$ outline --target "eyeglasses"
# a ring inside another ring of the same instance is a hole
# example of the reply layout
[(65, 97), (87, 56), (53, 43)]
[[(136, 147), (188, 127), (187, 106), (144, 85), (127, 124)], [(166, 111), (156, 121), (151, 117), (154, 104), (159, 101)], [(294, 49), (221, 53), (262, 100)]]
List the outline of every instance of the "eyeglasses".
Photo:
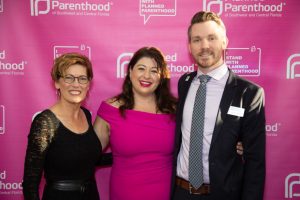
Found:
[(77, 79), (78, 83), (83, 84), (87, 84), (89, 82), (89, 78), (86, 76), (82, 76), (84, 75), (76, 77), (72, 75), (67, 75), (65, 76), (60, 76), (63, 78), (64, 82), (70, 84), (74, 82), (76, 78)]

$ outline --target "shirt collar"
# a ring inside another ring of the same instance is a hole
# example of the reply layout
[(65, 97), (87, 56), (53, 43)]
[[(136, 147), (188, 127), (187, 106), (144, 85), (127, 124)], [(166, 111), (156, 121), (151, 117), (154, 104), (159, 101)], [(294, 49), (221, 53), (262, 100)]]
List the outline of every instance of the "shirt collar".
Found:
[[(213, 70), (206, 74), (212, 77), (213, 79), (217, 80), (221, 80), (222, 77), (225, 76), (228, 71), (228, 68), (226, 64), (224, 62), (222, 65)], [(197, 70), (197, 77), (196, 75), (197, 79), (200, 75), (204, 75), (203, 74), (200, 70)]]

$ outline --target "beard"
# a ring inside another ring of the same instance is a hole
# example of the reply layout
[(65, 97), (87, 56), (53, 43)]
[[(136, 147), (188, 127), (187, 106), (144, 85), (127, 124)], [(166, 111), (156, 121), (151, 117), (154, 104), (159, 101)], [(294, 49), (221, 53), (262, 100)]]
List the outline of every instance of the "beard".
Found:
[(204, 50), (199, 53), (193, 56), (198, 66), (198, 67), (206, 69), (209, 68), (213, 68), (218, 66), (222, 64), (223, 63), (222, 54), (223, 53), (216, 53), (212, 51), (208, 50)]

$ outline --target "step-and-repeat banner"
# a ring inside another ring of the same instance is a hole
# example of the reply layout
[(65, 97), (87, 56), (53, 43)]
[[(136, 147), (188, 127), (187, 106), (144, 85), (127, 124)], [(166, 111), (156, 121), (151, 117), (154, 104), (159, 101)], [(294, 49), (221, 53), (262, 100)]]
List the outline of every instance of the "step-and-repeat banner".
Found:
[[(211, 10), (221, 15), (227, 27), (229, 46), (224, 56), (229, 67), (238, 74), (263, 86), (266, 94), (267, 138), (267, 174), (265, 192), (265, 200), (300, 199), (300, 128), (299, 124), (300, 112), (299, 104), (300, 94), (300, 1), (294, 0), (155, 0), (0, 0), (0, 200), (22, 199), (22, 183), (23, 166), (28, 134), (32, 119), (36, 113), (54, 104), (57, 99), (54, 87), (50, 77), (50, 71), (54, 58), (65, 52), (79, 52), (88, 56), (92, 61), (95, 75), (90, 93), (85, 106), (92, 111), (94, 118), (101, 101), (115, 95), (120, 92), (128, 61), (136, 50), (143, 46), (155, 46), (161, 49), (165, 54), (171, 74), (172, 90), (176, 96), (177, 80), (184, 73), (193, 71), (195, 67), (187, 49), (187, 28), (194, 13), (200, 10)], [(110, 167), (98, 168), (96, 174), (98, 185), (102, 200), (109, 200), (108, 193)]]

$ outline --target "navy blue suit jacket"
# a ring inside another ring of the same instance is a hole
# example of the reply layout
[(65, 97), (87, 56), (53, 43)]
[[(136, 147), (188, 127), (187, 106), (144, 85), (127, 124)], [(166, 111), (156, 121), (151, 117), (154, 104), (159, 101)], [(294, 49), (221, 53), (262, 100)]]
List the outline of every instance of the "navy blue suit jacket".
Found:
[[(265, 123), (264, 100), (264, 92), (261, 87), (236, 75), (230, 69), (229, 75), (220, 103), (212, 138), (209, 154), (209, 171), (211, 190), (211, 196), (216, 200), (262, 200), (263, 196), (265, 177)], [(178, 102), (176, 120), (176, 135), (173, 172), (173, 185), (174, 187), (177, 161), (177, 157), (180, 149), (182, 137), (181, 128), (183, 110), (187, 94), (192, 81), (197, 73), (193, 72), (188, 74), (184, 74), (179, 80), (178, 85), (178, 94), (179, 98)], [(245, 109), (243, 117), (227, 114), (230, 106), (238, 107)], [(237, 154), (236, 149), (236, 143), (241, 140), (244, 148), (243, 156)]]

